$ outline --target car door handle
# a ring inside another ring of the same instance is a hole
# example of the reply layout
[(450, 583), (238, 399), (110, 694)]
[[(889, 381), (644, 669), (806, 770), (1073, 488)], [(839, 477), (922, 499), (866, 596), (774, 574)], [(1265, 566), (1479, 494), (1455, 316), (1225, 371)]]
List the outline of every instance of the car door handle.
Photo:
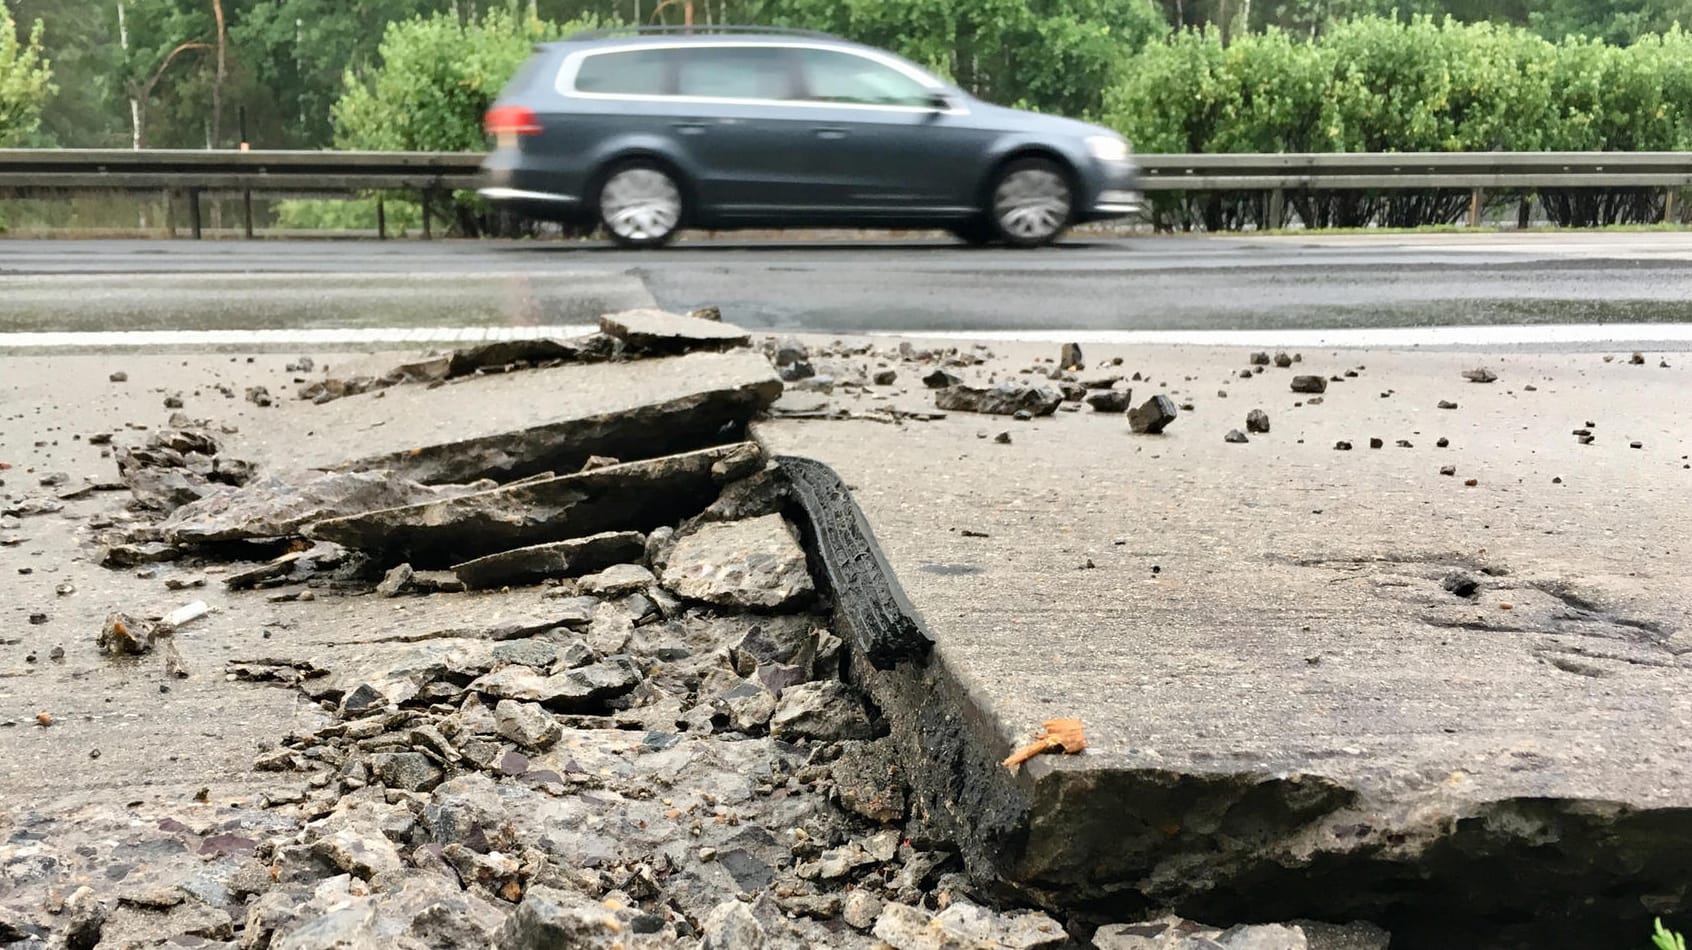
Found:
[(834, 127), (823, 127), (815, 129), (817, 137), (828, 140), (837, 140), (846, 138), (848, 134), (846, 129)]
[(707, 124), (698, 122), (676, 122), (671, 125), (680, 132), (684, 134), (690, 134), (695, 135), (704, 133), (707, 129)]

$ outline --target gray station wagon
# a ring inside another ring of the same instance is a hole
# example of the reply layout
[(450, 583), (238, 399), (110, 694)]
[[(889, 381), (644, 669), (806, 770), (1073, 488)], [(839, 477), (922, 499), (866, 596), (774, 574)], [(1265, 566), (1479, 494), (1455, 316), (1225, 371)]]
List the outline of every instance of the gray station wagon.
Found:
[(684, 227), (717, 229), (802, 227), (941, 228), (970, 243), (1036, 246), (1052, 242), (1074, 223), (1131, 215), (1141, 204), (1130, 146), (1121, 136), (1100, 126), (987, 104), (896, 55), (824, 34), (774, 29), (694, 27), (681, 32), (663, 28), (588, 33), (540, 46), (488, 112), (485, 123), (497, 146), (484, 163), (484, 197), (523, 216), (588, 225), (598, 223), (619, 245), (662, 246)]

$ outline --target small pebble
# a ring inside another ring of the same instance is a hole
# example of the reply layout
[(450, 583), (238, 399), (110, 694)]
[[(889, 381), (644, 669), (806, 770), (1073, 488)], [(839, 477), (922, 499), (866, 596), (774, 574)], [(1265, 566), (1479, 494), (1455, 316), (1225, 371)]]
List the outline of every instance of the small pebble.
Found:
[(1440, 474), (1443, 476), (1455, 476), (1456, 472), (1456, 466), (1452, 465), (1448, 465), (1440, 467)]
[(1474, 487), (1478, 486), (1478, 479), (1471, 478), (1471, 479), (1466, 480), (1464, 484), (1468, 487)]

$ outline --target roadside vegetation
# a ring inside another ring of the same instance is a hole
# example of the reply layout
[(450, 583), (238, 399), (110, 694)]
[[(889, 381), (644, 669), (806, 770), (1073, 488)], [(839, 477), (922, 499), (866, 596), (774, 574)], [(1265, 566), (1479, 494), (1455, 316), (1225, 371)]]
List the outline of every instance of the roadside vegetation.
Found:
[[(534, 43), (593, 26), (680, 21), (690, 4), (695, 23), (752, 23), (823, 29), (901, 52), (991, 101), (1092, 119), (1120, 129), (1144, 152), (1522, 150), (1668, 150), (1692, 148), (1692, 39), (1677, 22), (1692, 6), (1677, 0), (1047, 0), (621, 0), (0, 0), (0, 144), (76, 147), (210, 147), (474, 150), (484, 147), (479, 117)], [(1159, 227), (1180, 230), (1435, 226), (1456, 223), (1469, 213), (1468, 192), (1289, 194), (1282, 219), (1269, 221), (1270, 202), (1261, 194), (1160, 195), (1153, 212)], [(1665, 218), (1661, 189), (1588, 190), (1484, 195), (1489, 211), (1564, 226), (1648, 224)], [(321, 202), (278, 203), (283, 226), (374, 217), (373, 205), (332, 213)], [(501, 227), (462, 195), (436, 210), (458, 233), (479, 234)], [(388, 209), (403, 218), (406, 196), (395, 196)]]

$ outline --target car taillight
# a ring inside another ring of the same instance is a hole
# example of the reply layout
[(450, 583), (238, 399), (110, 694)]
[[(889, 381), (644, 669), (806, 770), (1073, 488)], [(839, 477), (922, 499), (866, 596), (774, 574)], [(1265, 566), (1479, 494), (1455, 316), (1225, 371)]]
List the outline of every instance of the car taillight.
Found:
[(500, 135), (504, 134), (531, 135), (541, 132), (541, 127), (533, 110), (522, 106), (501, 106), (489, 110), (484, 117), (484, 128), (489, 134)]

